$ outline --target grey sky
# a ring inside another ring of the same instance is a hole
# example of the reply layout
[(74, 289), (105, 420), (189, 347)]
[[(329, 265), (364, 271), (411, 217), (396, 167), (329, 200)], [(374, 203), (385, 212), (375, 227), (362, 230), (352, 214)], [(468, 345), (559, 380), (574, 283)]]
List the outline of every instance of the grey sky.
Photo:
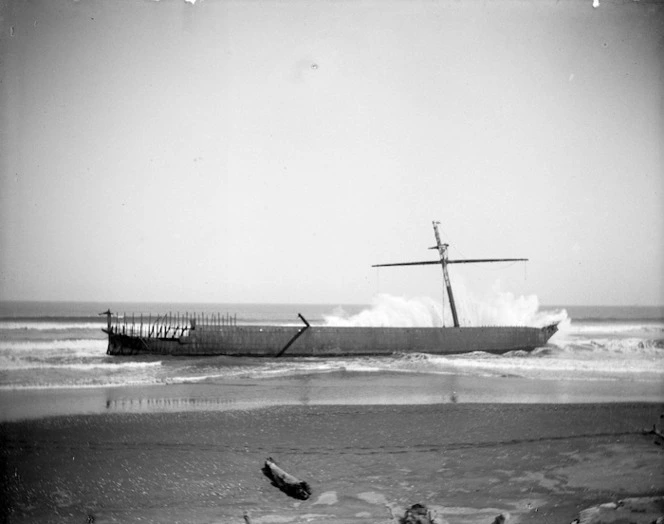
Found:
[(269, 2), (200, 0), (194, 5), (182, 1), (4, 0), (0, 13), (0, 177), (0, 297), (7, 299), (367, 303), (377, 291), (408, 296), (441, 296), (439, 268), (371, 270), (372, 263), (433, 258), (431, 220), (439, 220), (452, 257), (530, 257), (529, 265), (454, 268), (452, 277), (480, 293), (500, 278), (503, 289), (518, 294), (536, 294), (544, 304), (664, 304), (663, 109), (664, 5), (645, 2), (602, 1), (597, 9), (588, 1), (285, 1)]

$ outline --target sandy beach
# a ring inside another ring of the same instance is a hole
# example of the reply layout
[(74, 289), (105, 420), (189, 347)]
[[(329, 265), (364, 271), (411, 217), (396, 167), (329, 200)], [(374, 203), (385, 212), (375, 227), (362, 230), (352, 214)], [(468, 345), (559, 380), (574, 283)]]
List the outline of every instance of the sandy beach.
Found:
[[(664, 491), (664, 452), (653, 436), (642, 435), (640, 431), (658, 421), (664, 405), (652, 403), (526, 404), (454, 403), (422, 405), (302, 405), (222, 410), (85, 414), (3, 422), (0, 427), (2, 441), (4, 522), (132, 522), (241, 523), (247, 511), (253, 523), (388, 523), (408, 505), (420, 502), (432, 507), (448, 524), (490, 524), (498, 513), (510, 516), (508, 522), (570, 523), (582, 508), (631, 496), (661, 495)], [(283, 468), (311, 484), (314, 493), (307, 502), (291, 499), (274, 487), (260, 471), (266, 457), (273, 457)]]

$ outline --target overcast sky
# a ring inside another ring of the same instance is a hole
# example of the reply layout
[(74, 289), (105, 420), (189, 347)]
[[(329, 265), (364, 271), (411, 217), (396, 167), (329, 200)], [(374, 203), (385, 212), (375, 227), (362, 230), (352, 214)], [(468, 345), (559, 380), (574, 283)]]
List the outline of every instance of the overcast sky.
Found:
[(664, 4), (622, 1), (504, 1), (314, 1), (130, 0), (0, 0), (0, 279), (1, 299), (353, 303), (368, 303), (376, 293), (440, 297), (439, 267), (371, 269), (370, 264), (435, 258), (431, 220), (439, 220), (452, 258), (529, 257), (529, 264), (451, 267), (452, 279), (479, 293), (497, 286), (516, 295), (537, 295), (541, 304), (664, 304), (664, 107)]

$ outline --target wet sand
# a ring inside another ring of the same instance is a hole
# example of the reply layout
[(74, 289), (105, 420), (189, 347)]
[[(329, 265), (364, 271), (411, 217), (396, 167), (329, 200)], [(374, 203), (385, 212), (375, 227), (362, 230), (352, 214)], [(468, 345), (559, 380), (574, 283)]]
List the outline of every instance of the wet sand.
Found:
[[(435, 508), (448, 524), (491, 523), (498, 513), (509, 514), (510, 522), (569, 523), (583, 508), (632, 496), (661, 495), (664, 491), (664, 449), (639, 431), (659, 421), (664, 405), (652, 403), (572, 404), (491, 404), (453, 402), (424, 405), (312, 405), (275, 406), (252, 409), (149, 411), (63, 416), (0, 423), (2, 441), (4, 521), (15, 523), (40, 522), (126, 522), (243, 523), (242, 513), (248, 511), (254, 524), (315, 522), (330, 523), (386, 523), (403, 508), (419, 501)], [(270, 456), (289, 472), (312, 484), (313, 496), (307, 501), (293, 500), (275, 488), (261, 472), (263, 461)]]
[(237, 410), (289, 405), (311, 406), (322, 405), (427, 405), (453, 403), (519, 403), (552, 404), (623, 402), (640, 403), (661, 403), (664, 398), (664, 383), (650, 381), (576, 380), (537, 380), (514, 376), (490, 376), (484, 377), (449, 374), (434, 374), (340, 371), (255, 379), (249, 378), (139, 386), (6, 390), (0, 391), (0, 422), (59, 415)]

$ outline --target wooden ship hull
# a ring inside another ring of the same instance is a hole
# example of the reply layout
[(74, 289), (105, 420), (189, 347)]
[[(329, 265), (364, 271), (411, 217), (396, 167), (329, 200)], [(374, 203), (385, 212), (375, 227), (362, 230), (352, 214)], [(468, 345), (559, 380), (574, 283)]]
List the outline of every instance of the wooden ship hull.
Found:
[(522, 258), (476, 259), (449, 260), (448, 245), (441, 242), (437, 222), (433, 222), (436, 244), (432, 249), (438, 250), (438, 260), (381, 264), (372, 267), (440, 265), (453, 319), (454, 327), (346, 327), (312, 326), (299, 314), (305, 327), (266, 325), (239, 325), (235, 317), (215, 315), (206, 316), (182, 315), (159, 317), (153, 322), (150, 316), (145, 324), (143, 316), (138, 324), (133, 316), (130, 322), (126, 316), (114, 318), (110, 310), (104, 313), (108, 320), (106, 331), (109, 340), (107, 354), (114, 355), (159, 354), (164, 355), (217, 355), (271, 357), (318, 357), (380, 355), (418, 352), (438, 354), (453, 354), (480, 351), (499, 354), (517, 350), (528, 351), (545, 345), (557, 330), (556, 324), (540, 328), (516, 326), (486, 327), (460, 327), (447, 265), (486, 262), (526, 261)]
[(106, 330), (108, 334), (108, 355), (134, 355), (145, 354), (205, 356), (216, 355), (265, 357), (319, 357), (385, 355), (397, 353), (412, 353), (453, 354), (480, 351), (498, 354), (516, 350), (529, 351), (545, 345), (558, 328), (555, 324), (543, 328), (525, 327), (464, 327), (426, 328), (372, 327), (286, 326), (264, 325), (208, 325), (197, 323), (194, 328), (173, 329), (168, 333), (138, 333), (141, 327), (130, 324), (119, 329), (117, 324)]

